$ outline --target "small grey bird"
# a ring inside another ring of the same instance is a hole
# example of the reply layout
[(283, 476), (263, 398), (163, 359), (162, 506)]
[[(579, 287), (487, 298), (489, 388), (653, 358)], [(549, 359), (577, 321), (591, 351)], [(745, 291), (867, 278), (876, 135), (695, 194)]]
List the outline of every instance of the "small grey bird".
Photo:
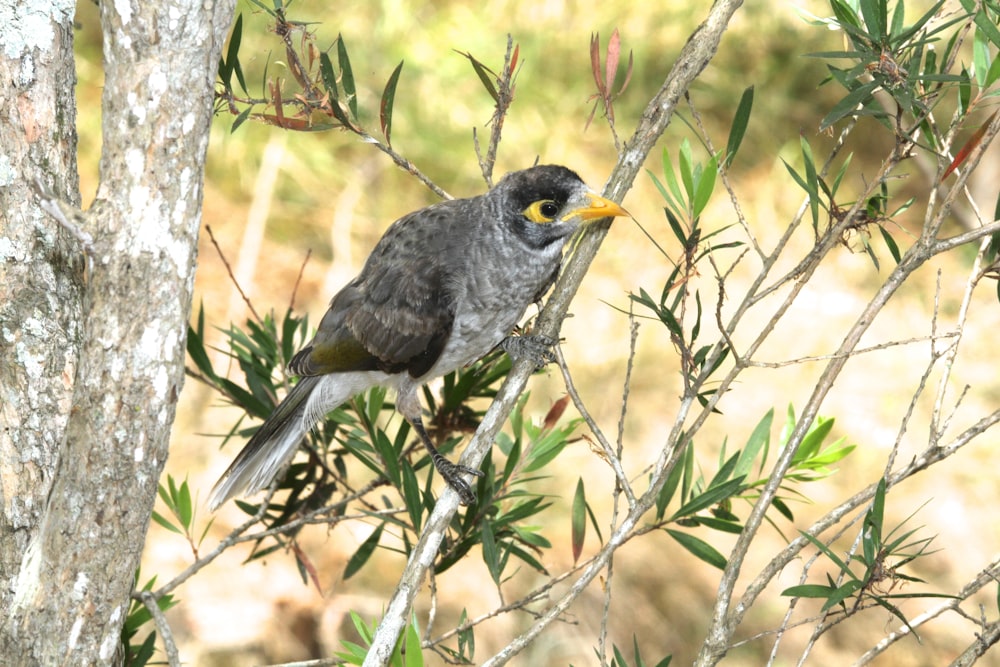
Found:
[(415, 429), (443, 478), (458, 492), (463, 505), (476, 499), (463, 474), (482, 475), (480, 471), (451, 463), (437, 451), (422, 423), (418, 390), (429, 381), (474, 362), (504, 342), (529, 305), (539, 300), (557, 277), (565, 241), (583, 222), (629, 214), (617, 204), (594, 193), (575, 172), (561, 166), (543, 165), (507, 174), (493, 189), (480, 196), (441, 202), (398, 219), (377, 243), (359, 275), (335, 295), (312, 341), (294, 356), (288, 369), (301, 378), (249, 441), (213, 488), (209, 505), (213, 510), (239, 493), (253, 494), (267, 487), (291, 459), (304, 435), (320, 419), (356, 394), (375, 386), (393, 387), (398, 392), (397, 408)]

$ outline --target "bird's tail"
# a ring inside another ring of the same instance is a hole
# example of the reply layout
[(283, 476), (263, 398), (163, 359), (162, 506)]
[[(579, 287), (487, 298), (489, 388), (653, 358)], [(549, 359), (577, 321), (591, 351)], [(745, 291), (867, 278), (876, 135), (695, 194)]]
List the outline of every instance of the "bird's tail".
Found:
[[(307, 409), (311, 395), (321, 377), (302, 377), (285, 398), (251, 438), (213, 488), (210, 496), (209, 507), (213, 511), (231, 498), (242, 493), (250, 495), (268, 487), (294, 454), (302, 438), (316, 420), (307, 418)], [(308, 417), (316, 417), (312, 413)]]

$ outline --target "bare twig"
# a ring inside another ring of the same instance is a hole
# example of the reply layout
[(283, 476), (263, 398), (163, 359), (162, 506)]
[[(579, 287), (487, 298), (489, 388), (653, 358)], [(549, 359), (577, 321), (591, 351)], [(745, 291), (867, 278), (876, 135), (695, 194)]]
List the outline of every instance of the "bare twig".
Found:
[(630, 506), (635, 505), (635, 497), (621, 464), (619, 455), (611, 445), (585, 405), (576, 388), (562, 352), (561, 346), (556, 345), (555, 352), (558, 366), (562, 374), (567, 391), (574, 405), (597, 440), (604, 455), (603, 458), (614, 471), (618, 485), (626, 495)]
[(491, 128), (490, 137), (486, 157), (482, 156), (478, 139), (475, 129), (473, 131), (474, 147), (483, 177), (488, 187), (493, 187), (493, 171), (500, 142), (504, 121), (514, 98), (514, 84), (518, 71), (517, 54), (520, 49), (515, 49), (512, 36), (508, 33), (504, 63), (500, 73), (497, 78), (496, 101), (494, 112), (489, 123)]
[(171, 629), (163, 613), (158, 606), (156, 598), (150, 591), (142, 591), (140, 594), (140, 599), (152, 617), (162, 640), (167, 658), (168, 665), (171, 667), (179, 667), (182, 665), (179, 654)]
[(242, 288), (234, 273), (230, 264), (213, 233), (211, 226), (206, 224), (205, 228), (210, 240), (225, 268), (232, 284), (237, 290), (250, 311), (257, 322), (264, 322), (255, 309), (251, 301)]

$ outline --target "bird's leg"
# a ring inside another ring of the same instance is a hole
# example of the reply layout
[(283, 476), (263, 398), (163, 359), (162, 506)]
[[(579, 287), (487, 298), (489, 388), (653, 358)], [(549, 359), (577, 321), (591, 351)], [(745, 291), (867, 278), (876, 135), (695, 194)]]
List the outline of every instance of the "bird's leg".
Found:
[(546, 335), (536, 334), (516, 336), (510, 335), (501, 341), (500, 346), (514, 359), (526, 358), (532, 361), (537, 369), (543, 368), (546, 364), (555, 362), (556, 358), (551, 348), (559, 341)]
[(476, 476), (484, 476), (483, 472), (477, 469), (451, 462), (434, 446), (423, 424), (422, 420), (419, 415), (408, 419), (428, 451), (435, 467), (442, 477), (459, 495), (461, 505), (471, 505), (475, 500), (475, 496), (469, 484), (461, 475), (467, 473)]

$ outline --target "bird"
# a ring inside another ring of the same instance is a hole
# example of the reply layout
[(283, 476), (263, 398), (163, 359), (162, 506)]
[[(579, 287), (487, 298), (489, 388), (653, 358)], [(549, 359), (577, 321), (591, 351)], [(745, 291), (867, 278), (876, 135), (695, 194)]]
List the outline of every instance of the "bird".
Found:
[(407, 419), (429, 453), (436, 468), (464, 506), (474, 503), (475, 495), (462, 474), (483, 475), (476, 469), (452, 463), (437, 450), (422, 423), (419, 390), (425, 383), (473, 363), (499, 346), (514, 355), (554, 342), (510, 335), (528, 307), (540, 301), (556, 279), (567, 240), (581, 225), (599, 219), (630, 215), (618, 204), (595, 193), (572, 169), (557, 165), (539, 165), (508, 173), (484, 194), (469, 198), (445, 200), (395, 220), (376, 244), (359, 274), (334, 296), (311, 341), (293, 356), (287, 369), (299, 379), (245, 445), (211, 491), (209, 506), (213, 511), (236, 495), (252, 495), (268, 487), (293, 457), (304, 436), (325, 415), (355, 395), (378, 385), (397, 391), (396, 409)]

